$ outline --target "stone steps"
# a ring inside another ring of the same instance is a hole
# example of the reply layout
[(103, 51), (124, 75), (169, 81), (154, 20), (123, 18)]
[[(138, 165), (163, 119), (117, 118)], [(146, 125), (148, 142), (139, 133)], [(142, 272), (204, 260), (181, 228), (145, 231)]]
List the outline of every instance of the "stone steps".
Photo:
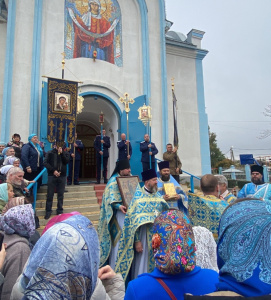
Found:
[[(73, 191), (65, 192), (64, 195), (64, 199), (72, 199), (88, 197), (96, 197), (95, 191), (93, 190), (89, 191)], [(46, 199), (47, 192), (43, 193), (38, 193), (37, 196), (37, 200), (41, 200)], [(58, 198), (57, 197), (57, 193), (54, 194), (54, 199)]]
[[(65, 190), (69, 191), (64, 193), (63, 210), (64, 213), (68, 213), (73, 211), (77, 211), (91, 220), (96, 229), (98, 225), (99, 216), (100, 212), (100, 206), (97, 199), (94, 185), (80, 185), (78, 186), (67, 186)], [(36, 210), (36, 214), (39, 218), (40, 227), (38, 230), (41, 234), (48, 221), (56, 215), (57, 201), (57, 193), (54, 194), (52, 211), (53, 210), (52, 214), (49, 220), (44, 219), (46, 203), (47, 190), (47, 186), (42, 186), (39, 191), (37, 195)]]
[[(64, 205), (67, 206), (85, 205), (92, 204), (97, 204), (97, 197), (89, 197), (81, 198), (73, 199), (75, 198), (69, 199), (69, 198), (67, 199), (64, 195)], [(46, 205), (46, 198), (41, 199), (43, 200), (38, 200), (36, 203), (36, 209), (42, 208), (45, 209)], [(55, 196), (53, 200), (56, 206), (57, 203), (57, 199)]]

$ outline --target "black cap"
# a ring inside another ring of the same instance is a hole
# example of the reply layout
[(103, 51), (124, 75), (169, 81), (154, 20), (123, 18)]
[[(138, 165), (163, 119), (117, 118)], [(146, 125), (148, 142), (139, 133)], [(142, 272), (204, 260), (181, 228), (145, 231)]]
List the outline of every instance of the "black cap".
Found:
[(111, 176), (111, 177), (115, 174), (120, 172), (122, 170), (131, 168), (130, 167), (130, 163), (128, 159), (122, 159), (124, 160), (117, 161), (116, 164), (115, 168)]
[(251, 168), (251, 173), (254, 172), (259, 172), (262, 176), (263, 174), (263, 167), (258, 165), (252, 165)]
[(164, 168), (169, 168), (169, 161), (163, 161), (158, 163), (159, 170), (166, 169)]
[(144, 182), (153, 178), (157, 177), (156, 171), (154, 169), (150, 169), (141, 173), (142, 177), (142, 181), (144, 181)]

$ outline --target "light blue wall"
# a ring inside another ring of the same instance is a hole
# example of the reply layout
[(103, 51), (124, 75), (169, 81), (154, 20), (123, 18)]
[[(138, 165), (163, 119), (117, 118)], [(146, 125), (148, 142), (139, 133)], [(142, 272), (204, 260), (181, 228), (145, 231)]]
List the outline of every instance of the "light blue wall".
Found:
[(167, 78), (166, 57), (166, 51), (165, 30), (165, 18), (166, 20), (165, 11), (165, 1), (163, 0), (159, 0), (160, 18), (160, 39), (161, 61), (161, 80), (162, 112), (162, 142), (163, 152), (167, 151), (166, 150), (166, 145), (168, 142), (168, 108), (167, 87)]
[(198, 110), (199, 118), (200, 143), (201, 163), (201, 167), (202, 175), (209, 173), (211, 173), (211, 167), (210, 152), (209, 141), (208, 124), (208, 120), (207, 115), (205, 111), (205, 104), (204, 89), (203, 72), (202, 61), (208, 52), (204, 50), (197, 50), (196, 65), (196, 73), (197, 95)]
[(31, 97), (30, 101), (29, 130), (29, 134), (36, 133), (38, 132), (39, 122), (38, 123), (40, 112), (39, 98), (40, 84), (40, 68), (41, 46), (41, 38), (42, 22), (43, 0), (35, 0), (34, 16), (33, 33), (32, 57), (31, 83)]
[(4, 78), (3, 95), (2, 106), (1, 129), (1, 141), (5, 142), (9, 142), (10, 132), (11, 106), (12, 94), (13, 74), (14, 52), (15, 29), (16, 23), (16, 0), (9, 0), (8, 12), (7, 31), (6, 48), (5, 65)]
[(149, 103), (149, 100), (151, 96), (151, 82), (150, 77), (151, 79), (150, 72), (150, 65), (149, 44), (149, 37), (148, 16), (148, 12), (145, 0), (137, 0), (139, 7), (140, 11), (141, 23), (141, 43), (142, 48), (143, 76), (142, 81), (143, 79), (143, 92), (146, 96), (146, 105), (150, 104)]

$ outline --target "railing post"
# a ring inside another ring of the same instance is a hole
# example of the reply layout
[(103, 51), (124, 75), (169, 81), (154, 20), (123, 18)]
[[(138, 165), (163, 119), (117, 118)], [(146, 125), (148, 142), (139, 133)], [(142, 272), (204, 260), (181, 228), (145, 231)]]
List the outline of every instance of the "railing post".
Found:
[(33, 187), (33, 193), (34, 201), (32, 207), (33, 205), (33, 209), (35, 212), (36, 204), (37, 192), (37, 188), (38, 184), (36, 181)]
[(190, 182), (191, 192), (194, 193), (194, 176), (190, 176)]

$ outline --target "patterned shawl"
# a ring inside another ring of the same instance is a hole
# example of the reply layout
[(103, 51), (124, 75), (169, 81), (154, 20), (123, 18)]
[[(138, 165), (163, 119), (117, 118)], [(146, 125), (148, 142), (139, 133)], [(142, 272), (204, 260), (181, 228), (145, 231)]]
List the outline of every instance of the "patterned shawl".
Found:
[(35, 233), (35, 225), (34, 212), (31, 204), (26, 204), (28, 205), (21, 205), (10, 208), (5, 214), (0, 216), (0, 230), (3, 230), (6, 234), (10, 235), (15, 233), (23, 237), (27, 237), (27, 238), (31, 236)]
[(6, 213), (9, 209), (16, 206), (23, 205), (25, 204), (25, 198), (23, 197), (14, 197), (16, 198), (11, 198), (5, 206), (2, 211), (2, 215)]
[(179, 210), (171, 209), (161, 213), (155, 220), (153, 227), (153, 233), (152, 244), (155, 262), (155, 266), (162, 272), (166, 274), (171, 274), (186, 273), (192, 271), (195, 267), (196, 263), (195, 244), (191, 223), (186, 215)]
[(271, 252), (270, 242), (271, 236), (271, 202), (267, 200), (266, 201), (256, 200), (246, 200), (235, 203), (225, 210), (221, 218), (219, 231), (218, 254), (219, 279), (218, 290), (229, 290), (240, 294), (246, 297), (255, 296), (266, 295), (271, 293), (271, 260), (270, 262)]
[(74, 299), (89, 300), (94, 290), (97, 279), (99, 263), (99, 243), (97, 234), (95, 229), (91, 222), (85, 217), (81, 215), (75, 215), (62, 222), (58, 223), (53, 226), (41, 236), (31, 253), (28, 264), (23, 274), (23, 280), (21, 281), (27, 285), (24, 292), (27, 299)]

